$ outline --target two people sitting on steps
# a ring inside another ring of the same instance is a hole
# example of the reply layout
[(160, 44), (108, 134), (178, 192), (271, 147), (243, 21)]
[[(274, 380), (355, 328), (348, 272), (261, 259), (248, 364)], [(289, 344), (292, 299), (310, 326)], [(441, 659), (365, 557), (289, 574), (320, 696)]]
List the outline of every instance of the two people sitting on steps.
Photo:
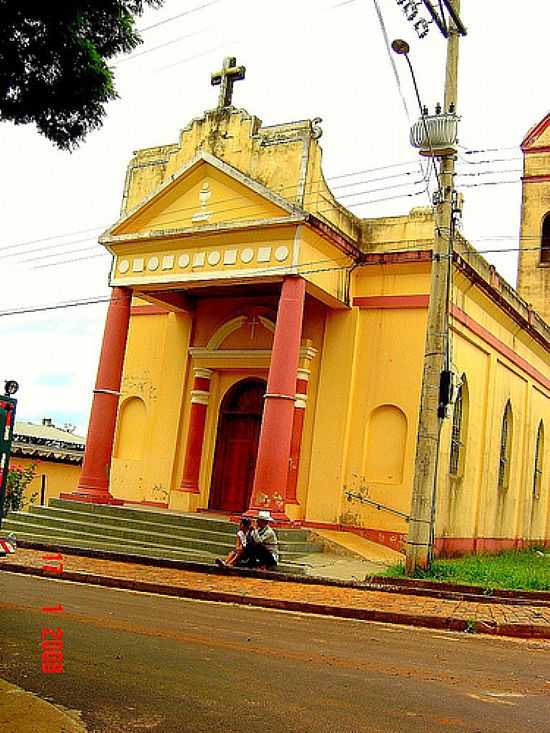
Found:
[(245, 517), (241, 518), (237, 532), (235, 549), (223, 560), (217, 558), (216, 563), (222, 567), (238, 566), (259, 569), (275, 569), (279, 560), (277, 535), (269, 523), (274, 521), (269, 511), (260, 509), (253, 528), (251, 518)]

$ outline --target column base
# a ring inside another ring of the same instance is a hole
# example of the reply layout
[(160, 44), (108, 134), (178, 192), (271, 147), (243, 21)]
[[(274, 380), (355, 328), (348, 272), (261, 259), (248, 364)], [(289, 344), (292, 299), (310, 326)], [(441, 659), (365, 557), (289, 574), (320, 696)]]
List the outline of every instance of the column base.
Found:
[[(285, 512), (269, 510), (276, 526), (290, 527), (297, 526), (298, 523), (289, 518)], [(258, 518), (258, 512), (266, 508), (250, 508), (240, 516), (243, 516), (254, 519)], [(231, 516), (231, 521), (238, 521), (239, 515), (235, 516), (236, 517)]]
[(108, 493), (96, 494), (91, 494), (75, 492), (73, 493), (60, 493), (59, 498), (64, 500), (77, 501), (96, 504), (106, 504), (116, 506), (121, 506), (125, 503), (123, 500), (115, 498)]
[(200, 494), (183, 490), (180, 488), (170, 490), (168, 509), (172, 511), (183, 512), (190, 512), (192, 513), (197, 511), (197, 505), (200, 498)]
[(187, 493), (200, 494), (200, 490), (198, 485), (195, 482), (183, 480), (178, 490)]

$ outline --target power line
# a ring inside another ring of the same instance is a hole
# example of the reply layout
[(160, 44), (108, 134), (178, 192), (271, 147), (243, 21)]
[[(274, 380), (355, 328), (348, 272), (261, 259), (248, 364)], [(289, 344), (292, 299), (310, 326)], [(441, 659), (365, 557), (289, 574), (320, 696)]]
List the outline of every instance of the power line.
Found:
[[(61, 238), (91, 232), (104, 231), (109, 226), (103, 222), (101, 225), (97, 225), (86, 229), (72, 231), (19, 242), (0, 248), (2, 252), (32, 244), (50, 241)], [(353, 171), (326, 177), (322, 177), (310, 182), (310, 184), (317, 184), (326, 181), (339, 180), (352, 177), (401, 167), (410, 166), (415, 164), (415, 160), (411, 160), (398, 163)], [(298, 188), (300, 184), (290, 184), (278, 190)], [(232, 197), (229, 199), (223, 201), (229, 201), (239, 197)], [(402, 174), (394, 174), (397, 177)], [(335, 190), (340, 187), (334, 186)], [(363, 182), (368, 184), (368, 180)], [(60, 246), (65, 243), (59, 243)]]
[[(373, 199), (368, 199), (361, 201), (350, 201), (349, 205), (354, 207), (359, 206), (371, 205), (397, 199), (415, 197), (423, 194), (423, 191), (413, 191), (408, 193), (385, 197), (380, 197)], [(397, 188), (416, 185), (422, 182), (418, 180), (413, 182), (402, 184), (397, 184), (386, 187), (381, 187), (364, 191), (357, 191), (343, 196), (340, 198), (349, 198), (358, 196), (366, 193), (370, 194), (387, 190), (393, 190)], [(24, 260), (19, 260), (18, 263), (29, 263), (58, 256), (62, 257), (66, 255), (79, 253), (90, 250), (94, 246), (90, 245), (89, 247), (66, 251)], [(77, 258), (73, 258), (35, 267), (34, 269), (40, 269), (44, 267), (68, 264), (74, 262), (97, 257), (103, 256), (107, 253), (101, 253), (91, 257)], [(487, 182), (476, 184), (463, 184), (463, 188), (478, 187), (516, 183), (519, 181), (498, 181), (494, 182)], [(250, 208), (250, 204), (237, 207), (231, 207), (226, 209), (213, 212), (217, 214)], [(333, 210), (334, 205), (330, 203), (327, 207), (318, 209), (318, 214)], [(180, 219), (173, 219), (159, 222), (159, 224), (164, 225), (177, 223)], [(195, 207), (183, 207), (180, 209), (175, 209), (172, 213), (191, 210), (195, 210)], [(226, 221), (239, 220), (239, 216), (232, 219), (227, 219)], [(20, 256), (25, 256), (31, 252), (22, 252)], [(245, 216), (242, 220), (246, 220)], [(353, 215), (353, 212), (348, 212)], [(62, 243), (66, 245), (69, 243)], [(12, 257), (16, 255), (9, 255)]]
[[(74, 240), (66, 242), (57, 243), (55, 244), (28, 250), (21, 252), (16, 252), (9, 254), (0, 254), (0, 259), (8, 259), (21, 257), (38, 252), (42, 252), (54, 249), (58, 249), (65, 246), (71, 246), (85, 242), (94, 242), (97, 246), (97, 241), (89, 237), (78, 240)], [(53, 254), (49, 256), (55, 256), (55, 252)], [(63, 254), (60, 251), (59, 254)]]
[[(422, 194), (425, 191), (413, 191), (409, 193), (386, 197), (381, 197), (359, 201), (350, 201), (348, 206), (361, 206), (370, 205), (396, 199), (415, 197)], [(341, 199), (348, 198), (353, 198), (365, 194), (369, 194), (421, 184), (421, 179), (416, 181), (398, 184), (360, 191), (351, 192), (340, 197)], [(58, 256), (62, 257), (66, 255), (79, 253), (95, 248), (95, 244), (88, 247), (64, 252), (55, 252), (49, 255), (41, 256), (24, 260), (19, 260), (17, 264), (29, 263)], [(463, 188), (512, 184), (519, 182), (519, 178), (517, 181), (495, 181), (473, 184), (462, 184)], [(236, 207), (231, 207), (213, 212), (218, 215), (224, 213), (233, 212), (250, 208), (251, 204), (246, 204)], [(32, 269), (39, 269), (39, 267), (69, 264), (74, 261), (78, 261), (86, 259), (91, 259), (93, 257), (87, 257), (83, 258), (74, 258), (37, 267)], [(8, 257), (25, 256), (36, 251), (43, 251), (42, 250), (30, 250), (20, 253), (3, 256)], [(58, 245), (52, 245), (46, 249), (50, 249), (79, 243), (79, 241), (88, 241), (86, 240), (76, 240), (75, 242), (69, 243), (65, 242)], [(192, 207), (183, 207), (179, 209), (174, 209), (171, 213), (190, 211), (196, 209), (196, 205)], [(327, 207), (319, 209), (317, 213), (321, 214), (325, 212), (333, 210), (334, 204), (330, 203)], [(159, 222), (159, 225), (166, 225), (179, 222), (179, 219), (172, 219)], [(239, 220), (239, 216), (228, 219), (226, 221)], [(241, 199), (239, 197), (233, 197), (225, 200)], [(94, 256), (96, 257), (103, 256), (104, 252)], [(311, 194), (320, 193), (318, 191)], [(337, 199), (335, 204), (338, 205)], [(353, 215), (353, 212), (348, 212)]]
[(156, 71), (157, 72), (163, 71), (189, 62), (202, 57), (209, 55), (209, 54), (219, 50), (225, 46), (227, 42), (226, 43), (220, 44), (207, 50), (193, 55), (186, 58), (170, 64), (157, 68)]
[(210, 25), (203, 29), (191, 32), (184, 35), (157, 45), (129, 55), (124, 57), (113, 66), (117, 68), (122, 64), (132, 61), (140, 57), (169, 46), (203, 33), (217, 26), (215, 25)]
[(141, 28), (136, 29), (141, 33), (148, 31), (184, 17), (201, 11), (207, 8), (218, 4), (224, 0), (210, 0), (210, 1), (202, 5), (195, 7), (173, 16)]
[[(65, 237), (73, 236), (90, 232), (102, 232), (109, 226), (103, 222), (102, 224), (84, 229), (75, 230), (22, 241), (1, 247), (2, 257), (6, 251), (20, 248), (32, 244), (51, 241)], [(309, 182), (309, 186), (323, 182), (335, 181), (397, 168), (402, 168), (416, 165), (417, 160), (413, 159), (408, 161), (342, 173), (331, 176), (325, 177)], [(383, 178), (368, 179), (347, 184), (338, 185), (330, 187), (328, 191), (334, 191), (339, 189), (356, 185), (372, 183), (384, 179)], [(404, 175), (411, 176), (417, 171), (403, 171), (387, 177), (388, 179)], [(279, 189), (279, 191), (290, 189), (297, 188), (299, 184), (292, 184)], [(56, 246), (62, 246), (66, 244), (70, 244), (79, 243), (85, 240), (77, 240), (68, 243), (64, 242), (59, 242)], [(479, 163), (472, 161), (465, 161), (473, 165)], [(223, 200), (224, 202), (232, 200), (238, 196)], [(493, 173), (505, 172), (496, 170)], [(465, 176), (470, 174), (457, 174)]]

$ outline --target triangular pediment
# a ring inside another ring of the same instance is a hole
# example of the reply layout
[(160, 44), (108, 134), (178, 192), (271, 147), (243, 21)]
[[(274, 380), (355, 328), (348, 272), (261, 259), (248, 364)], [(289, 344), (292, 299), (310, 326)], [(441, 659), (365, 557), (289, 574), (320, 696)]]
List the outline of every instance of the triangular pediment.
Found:
[(550, 148), (550, 113), (548, 113), (542, 120), (530, 129), (521, 144), (521, 149), (524, 151), (535, 148)]
[(285, 199), (211, 154), (202, 151), (132, 210), (125, 215), (103, 235), (102, 240), (121, 235), (142, 234), (158, 231), (166, 233), (172, 230), (190, 230), (213, 226), (219, 229), (226, 225), (267, 220), (280, 220), (305, 213)]

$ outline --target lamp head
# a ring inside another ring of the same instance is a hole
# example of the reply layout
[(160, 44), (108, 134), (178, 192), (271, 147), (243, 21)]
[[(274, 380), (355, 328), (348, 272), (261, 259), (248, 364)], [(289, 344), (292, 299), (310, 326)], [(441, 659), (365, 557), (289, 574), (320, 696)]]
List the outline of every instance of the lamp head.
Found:
[(402, 55), (407, 55), (410, 50), (410, 46), (405, 40), (401, 39), (397, 39), (392, 42), (391, 47), (393, 51), (397, 54)]
[(5, 394), (9, 395), (13, 395), (14, 394), (18, 391), (19, 387), (19, 385), (17, 381), (13, 380), (6, 380), (4, 384), (4, 388)]

